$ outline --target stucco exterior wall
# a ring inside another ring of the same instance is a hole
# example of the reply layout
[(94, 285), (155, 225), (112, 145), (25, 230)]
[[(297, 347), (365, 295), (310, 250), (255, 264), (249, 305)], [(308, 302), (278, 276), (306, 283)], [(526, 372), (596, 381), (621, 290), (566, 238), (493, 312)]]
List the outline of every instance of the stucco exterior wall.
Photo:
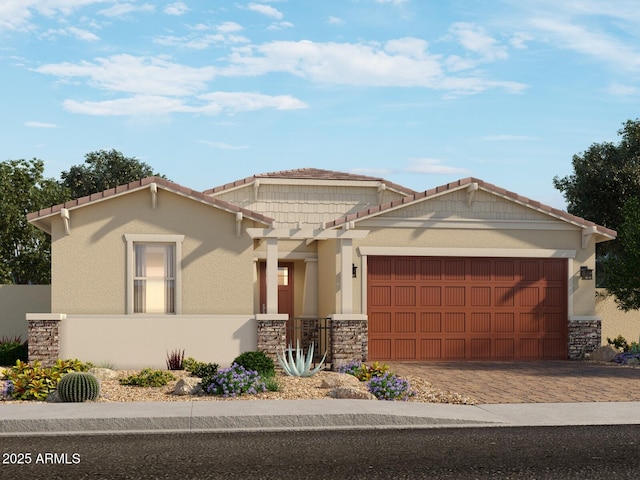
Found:
[(50, 311), (51, 307), (51, 287), (48, 285), (0, 285), (0, 305), (1, 309), (0, 320), (0, 338), (5, 337), (12, 338), (19, 335), (23, 341), (27, 340), (28, 329), (27, 331), (26, 313), (45, 313)]
[[(65, 235), (62, 221), (57, 217), (52, 224), (52, 311), (70, 314), (126, 314), (126, 249), (125, 234), (160, 234), (185, 235), (182, 247), (182, 314), (238, 314), (253, 313), (253, 285), (252, 240), (244, 233), (240, 239), (236, 237), (235, 215), (196, 201), (159, 189), (156, 209), (152, 209), (150, 193), (146, 189), (70, 211), (70, 235)], [(245, 220), (243, 226), (249, 226), (249, 222)]]
[(146, 316), (83, 316), (68, 316), (60, 322), (60, 358), (76, 358), (99, 365), (104, 362), (114, 363), (117, 369), (166, 368), (167, 352), (185, 349), (185, 357), (193, 357), (200, 361), (217, 363), (222, 367), (228, 366), (241, 352), (257, 350), (257, 330), (256, 321), (253, 315), (232, 315)]
[(319, 317), (328, 317), (334, 313), (336, 313), (339, 302), (337, 291), (338, 256), (339, 250), (338, 242), (334, 240), (325, 240), (320, 242), (316, 242), (318, 251), (318, 263), (319, 293), (318, 297), (319, 303)]
[(633, 341), (638, 342), (640, 337), (640, 310), (634, 310), (627, 312), (621, 310), (617, 307), (614, 295), (607, 295), (606, 289), (597, 289), (597, 294), (595, 299), (597, 315), (602, 318), (602, 344), (606, 346), (608, 338), (614, 339), (621, 334), (630, 344)]

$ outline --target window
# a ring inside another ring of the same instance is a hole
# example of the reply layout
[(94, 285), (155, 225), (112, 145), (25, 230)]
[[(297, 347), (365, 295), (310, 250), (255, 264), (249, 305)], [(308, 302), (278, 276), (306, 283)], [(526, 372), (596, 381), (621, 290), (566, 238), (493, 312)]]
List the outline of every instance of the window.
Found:
[(175, 245), (167, 244), (154, 244), (134, 243), (135, 266), (134, 283), (134, 308), (133, 313), (175, 313)]
[(181, 313), (180, 267), (182, 236), (168, 235), (124, 235), (127, 243), (127, 291), (127, 313), (160, 314), (177, 314)]

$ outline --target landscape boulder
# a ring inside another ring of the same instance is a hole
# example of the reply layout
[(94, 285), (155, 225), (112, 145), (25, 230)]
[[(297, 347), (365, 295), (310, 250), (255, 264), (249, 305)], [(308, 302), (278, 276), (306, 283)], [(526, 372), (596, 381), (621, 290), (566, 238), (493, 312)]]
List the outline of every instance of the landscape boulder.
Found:
[(88, 372), (95, 376), (99, 380), (110, 380), (118, 378), (118, 372), (114, 370), (107, 368), (101, 368), (95, 367), (88, 370)]
[(369, 392), (363, 387), (344, 386), (331, 389), (328, 394), (331, 397), (335, 399), (349, 399), (372, 400), (378, 400), (375, 396)]
[(174, 389), (173, 394), (176, 395), (199, 395), (204, 394), (200, 379), (196, 377), (184, 377), (178, 381)]
[(597, 348), (592, 352), (589, 358), (591, 361), (608, 362), (613, 361), (616, 356), (620, 353), (617, 349), (610, 345), (605, 345)]
[(347, 386), (357, 387), (361, 386), (362, 382), (361, 382), (353, 375), (335, 372), (325, 372), (320, 388), (328, 389)]

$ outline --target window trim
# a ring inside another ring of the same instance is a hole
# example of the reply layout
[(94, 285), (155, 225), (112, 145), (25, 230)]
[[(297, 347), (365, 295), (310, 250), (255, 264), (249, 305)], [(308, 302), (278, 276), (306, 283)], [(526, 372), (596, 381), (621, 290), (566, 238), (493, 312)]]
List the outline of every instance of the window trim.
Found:
[[(175, 245), (175, 297), (174, 302), (175, 312), (165, 314), (168, 315), (178, 315), (182, 313), (182, 245), (185, 235), (153, 234), (125, 234), (124, 238), (126, 242), (126, 314), (134, 314), (134, 292), (135, 260), (134, 243), (156, 243), (171, 244)], [(156, 314), (137, 313), (134, 315), (162, 315)]]

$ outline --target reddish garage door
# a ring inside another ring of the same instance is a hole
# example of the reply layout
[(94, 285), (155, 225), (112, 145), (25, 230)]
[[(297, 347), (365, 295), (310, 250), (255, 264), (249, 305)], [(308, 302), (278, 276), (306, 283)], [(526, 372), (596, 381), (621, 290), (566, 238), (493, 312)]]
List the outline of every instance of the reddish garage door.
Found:
[(432, 257), (368, 257), (368, 276), (369, 360), (472, 360), (567, 359), (567, 261), (562, 259), (465, 258)]

